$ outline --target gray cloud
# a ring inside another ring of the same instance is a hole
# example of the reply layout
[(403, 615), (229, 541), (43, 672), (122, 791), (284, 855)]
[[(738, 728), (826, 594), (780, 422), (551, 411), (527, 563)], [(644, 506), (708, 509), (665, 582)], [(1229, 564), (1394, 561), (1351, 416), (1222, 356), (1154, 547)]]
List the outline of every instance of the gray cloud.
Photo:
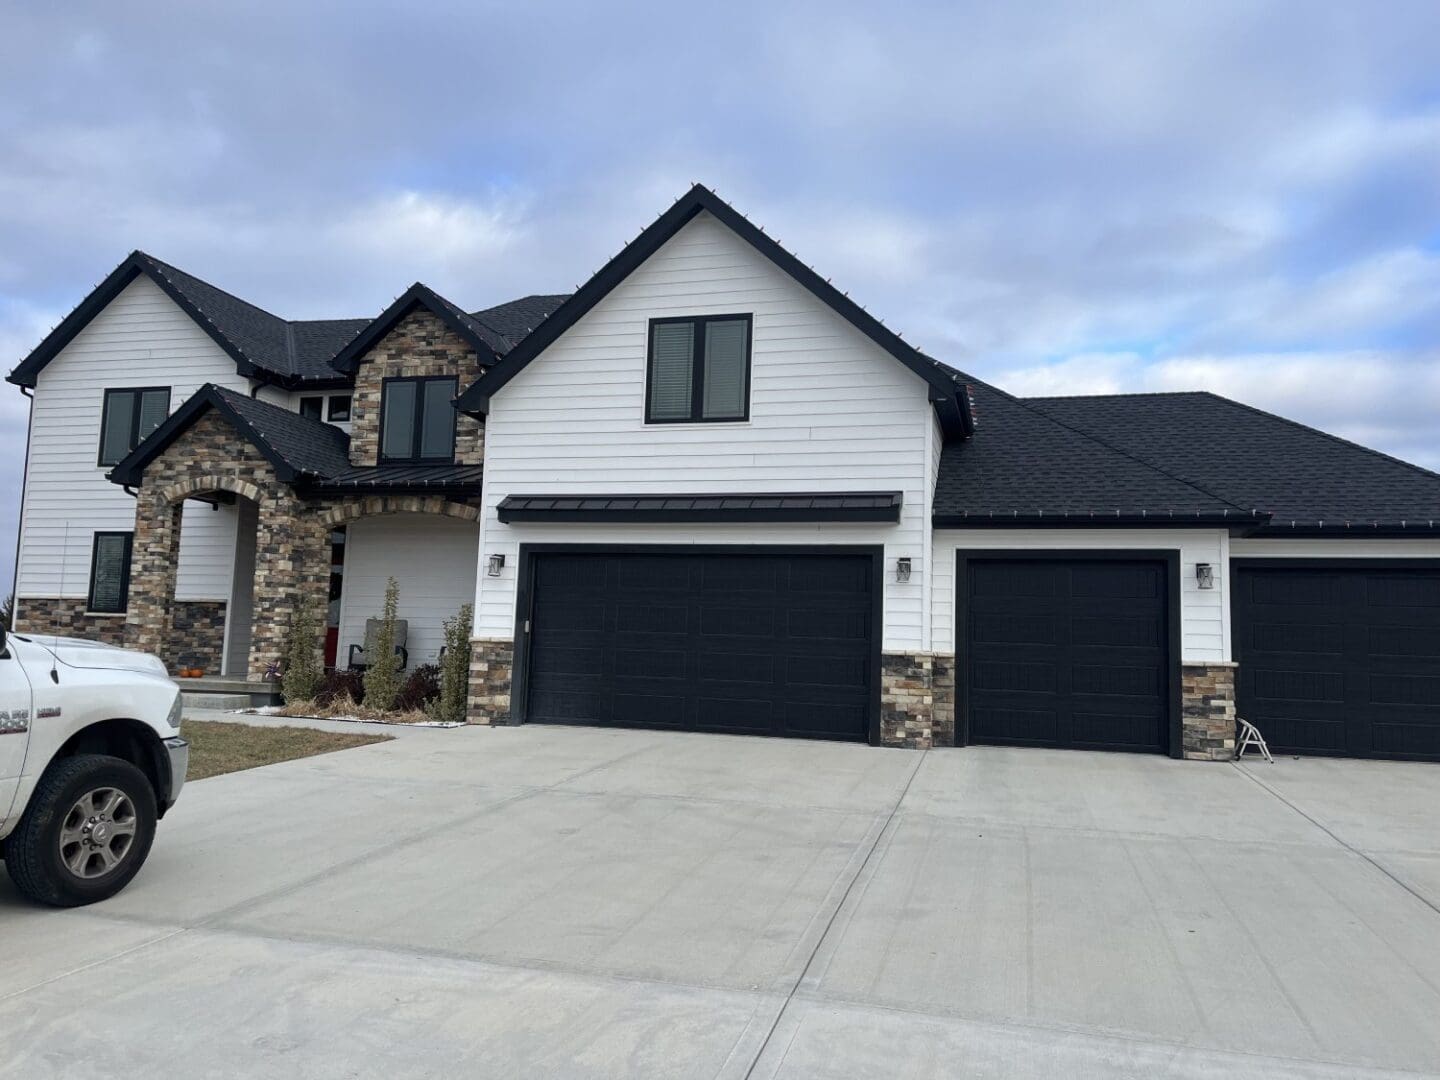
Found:
[[(441, 3), (180, 4), (24, 6), (6, 12), (0, 52), (0, 366), (11, 366), (131, 248), (140, 246), (287, 316), (371, 314), (418, 278), (467, 305), (574, 287), (696, 178), (714, 186), (912, 340), (984, 377), (1077, 390), (1201, 385), (1364, 438), (1413, 459), (1440, 465), (1434, 432), (1440, 272), (1440, 9), (1426, 1), (1087, 5), (738, 3), (687, 10), (668, 5)], [(25, 402), (8, 391), (0, 408), (0, 581), (8, 580)]]

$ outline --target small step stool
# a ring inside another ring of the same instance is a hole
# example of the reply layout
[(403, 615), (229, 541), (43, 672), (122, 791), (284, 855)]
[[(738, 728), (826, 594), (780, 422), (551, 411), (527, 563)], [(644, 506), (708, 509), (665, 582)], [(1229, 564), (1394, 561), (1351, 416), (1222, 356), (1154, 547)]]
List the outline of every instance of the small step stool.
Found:
[(1242, 718), (1237, 718), (1240, 738), (1236, 741), (1235, 760), (1241, 759), (1248, 748), (1254, 747), (1259, 751), (1265, 760), (1273, 764), (1274, 760), (1266, 742), (1258, 729), (1250, 722)]

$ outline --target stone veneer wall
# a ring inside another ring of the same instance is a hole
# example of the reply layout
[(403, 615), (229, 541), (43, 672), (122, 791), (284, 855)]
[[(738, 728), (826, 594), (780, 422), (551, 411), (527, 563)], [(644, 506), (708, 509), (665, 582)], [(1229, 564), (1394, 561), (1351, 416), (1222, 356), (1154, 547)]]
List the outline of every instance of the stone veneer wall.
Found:
[(882, 653), (881, 690), (881, 745), (925, 749), (935, 744), (935, 730), (936, 724), (934, 690), (935, 657), (928, 653)]
[(201, 668), (206, 676), (221, 675), (225, 631), (226, 603), (222, 601), (184, 601), (173, 603), (171, 634), (161, 654), (172, 674), (181, 668)]
[(1184, 758), (1194, 760), (1229, 760), (1234, 753), (1236, 720), (1235, 687), (1236, 664), (1226, 662), (1184, 662), (1181, 671), (1182, 697), (1182, 752)]
[(87, 614), (85, 598), (22, 598), (16, 600), (15, 630), (39, 635), (48, 634), (81, 638), (118, 646), (125, 645), (126, 618), (123, 614), (105, 615)]
[(472, 643), (469, 692), (467, 706), (467, 718), (470, 723), (488, 725), (508, 724), (511, 718), (511, 698), (514, 658), (514, 642), (506, 639), (474, 639)]
[[(399, 322), (361, 358), (356, 373), (352, 402), (350, 460), (355, 466), (372, 466), (378, 463), (382, 383), (385, 378), (456, 375), (458, 393), (464, 391), (481, 370), (474, 350), (448, 327), (437, 315), (419, 306)], [(463, 414), (457, 414), (455, 464), (483, 465), (483, 422)]]
[(935, 653), (933, 659), (933, 676), (932, 687), (934, 715), (933, 743), (937, 746), (952, 747), (956, 745), (956, 658), (951, 654)]
[(138, 493), (126, 642), (133, 647), (163, 655), (169, 654), (178, 627), (188, 643), (194, 630), (193, 621), (173, 599), (183, 500), (190, 495), (223, 490), (258, 503), (257, 550), (253, 606), (254, 624), (248, 672), (250, 679), (262, 679), (268, 666), (281, 658), (286, 633), (298, 601), (307, 595), (322, 614), (328, 596), (329, 564), (327, 503), (301, 501), (289, 487), (279, 482), (260, 452), (214, 411), (205, 414), (149, 465)]

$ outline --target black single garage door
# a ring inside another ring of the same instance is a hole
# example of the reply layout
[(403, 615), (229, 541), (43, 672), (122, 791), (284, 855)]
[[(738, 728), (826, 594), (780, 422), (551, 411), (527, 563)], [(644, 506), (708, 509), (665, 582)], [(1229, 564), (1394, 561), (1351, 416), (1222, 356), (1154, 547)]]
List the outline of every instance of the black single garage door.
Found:
[(969, 741), (977, 743), (1164, 753), (1169, 743), (1168, 565), (1164, 560), (977, 558), (963, 559), (961, 610), (965, 611)]
[(1291, 753), (1440, 760), (1440, 568), (1395, 569), (1353, 564), (1264, 564), (1235, 561), (1232, 621), (1238, 670), (1237, 707), (1240, 715), (1257, 725), (1273, 750)]
[(531, 628), (525, 690), (527, 720), (865, 741), (878, 708), (878, 583), (875, 557), (867, 554), (673, 553), (609, 553), (549, 551), (532, 555)]

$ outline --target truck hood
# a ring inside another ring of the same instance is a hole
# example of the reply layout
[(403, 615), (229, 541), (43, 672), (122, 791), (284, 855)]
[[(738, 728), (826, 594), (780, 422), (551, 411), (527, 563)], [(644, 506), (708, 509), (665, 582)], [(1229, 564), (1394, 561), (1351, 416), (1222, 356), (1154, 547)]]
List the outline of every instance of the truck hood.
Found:
[(135, 671), (154, 676), (169, 677), (164, 665), (159, 658), (151, 654), (120, 648), (89, 640), (45, 635), (16, 635), (52, 654), (59, 662), (73, 668)]

